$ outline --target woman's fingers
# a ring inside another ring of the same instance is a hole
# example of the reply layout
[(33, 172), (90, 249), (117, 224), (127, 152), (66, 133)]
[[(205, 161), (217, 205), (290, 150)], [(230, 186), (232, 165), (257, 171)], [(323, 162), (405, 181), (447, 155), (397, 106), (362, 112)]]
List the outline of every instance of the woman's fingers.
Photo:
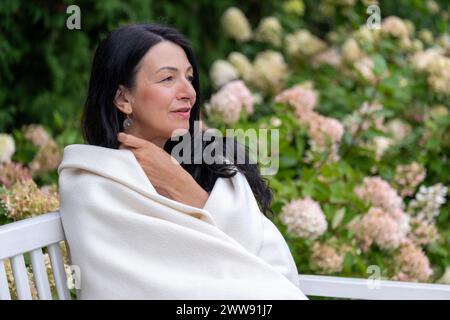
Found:
[(121, 131), (118, 135), (118, 140), (123, 144), (129, 147), (136, 148), (140, 148), (146, 145), (147, 143), (147, 141), (143, 139), (137, 137), (130, 134), (126, 134), (122, 132)]

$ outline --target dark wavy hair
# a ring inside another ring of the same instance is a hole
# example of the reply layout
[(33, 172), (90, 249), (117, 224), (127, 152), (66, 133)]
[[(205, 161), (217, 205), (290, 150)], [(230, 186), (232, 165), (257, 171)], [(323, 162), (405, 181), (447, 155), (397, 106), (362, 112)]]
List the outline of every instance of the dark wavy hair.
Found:
[[(113, 103), (116, 91), (121, 84), (131, 89), (135, 84), (135, 79), (138, 64), (151, 47), (162, 41), (170, 41), (178, 45), (184, 50), (189, 61), (193, 68), (193, 86), (196, 92), (196, 101), (192, 108), (189, 121), (189, 133), (194, 140), (197, 136), (194, 132), (194, 121), (200, 121), (200, 93), (199, 68), (189, 41), (175, 28), (158, 24), (147, 24), (143, 23), (129, 25), (119, 28), (110, 33), (99, 45), (95, 52), (89, 84), (88, 93), (81, 121), (82, 133), (85, 141), (89, 144), (109, 148), (118, 149), (119, 145), (117, 138), (118, 133), (123, 131), (123, 122), (126, 116)], [(236, 155), (226, 163), (220, 164), (216, 163), (212, 164), (196, 164), (192, 160), (190, 164), (180, 163), (185, 170), (190, 173), (197, 183), (210, 194), (218, 177), (228, 178), (232, 177), (239, 171), (244, 174), (264, 215), (273, 219), (273, 212), (270, 207), (272, 199), (272, 193), (266, 181), (260, 175), (257, 164), (248, 160), (248, 149), (235, 139), (231, 137), (234, 150), (244, 150), (246, 162), (238, 161)], [(168, 154), (177, 143), (169, 138), (163, 147)], [(230, 138), (223, 137), (221, 143), (223, 147), (224, 154), (228, 155), (226, 148)], [(207, 140), (203, 137), (201, 143), (203, 149), (211, 143), (218, 142), (213, 139)], [(193, 159), (196, 153), (191, 152)]]

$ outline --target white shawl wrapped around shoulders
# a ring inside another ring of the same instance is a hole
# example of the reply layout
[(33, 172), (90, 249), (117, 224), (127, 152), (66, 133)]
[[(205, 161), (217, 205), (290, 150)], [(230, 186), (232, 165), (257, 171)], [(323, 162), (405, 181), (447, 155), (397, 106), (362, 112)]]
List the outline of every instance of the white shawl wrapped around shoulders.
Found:
[(218, 178), (203, 209), (196, 208), (173, 200), (158, 194), (132, 152), (125, 149), (114, 149), (82, 144), (74, 144), (65, 147), (62, 161), (58, 169), (59, 177), (60, 211), (70, 254), (71, 263), (79, 267), (81, 284), (78, 299), (290, 299), (307, 299), (298, 287), (297, 268), (285, 240), (274, 224), (261, 213), (245, 176), (238, 172), (233, 178)]

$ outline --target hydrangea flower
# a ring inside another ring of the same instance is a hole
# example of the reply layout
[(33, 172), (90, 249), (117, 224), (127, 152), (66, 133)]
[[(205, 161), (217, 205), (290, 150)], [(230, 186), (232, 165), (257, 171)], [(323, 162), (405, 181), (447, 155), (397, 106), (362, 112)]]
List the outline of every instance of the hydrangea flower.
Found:
[(283, 207), (281, 211), (280, 219), (287, 227), (288, 231), (300, 237), (314, 239), (323, 234), (327, 229), (328, 225), (324, 214), (319, 204), (307, 196), (306, 198), (294, 200)]
[(5, 162), (10, 162), (12, 156), (15, 152), (15, 143), (13, 138), (11, 135), (2, 133), (1, 135), (0, 133), (0, 163)]
[(253, 97), (250, 91), (241, 80), (237, 80), (228, 83), (221, 88), (217, 93), (213, 94), (209, 102), (205, 105), (205, 109), (208, 116), (217, 121), (220, 121), (226, 124), (233, 124), (239, 120), (242, 109), (248, 114), (254, 113), (253, 101)]
[(224, 13), (221, 18), (222, 26), (226, 34), (237, 41), (241, 42), (245, 42), (251, 39), (252, 35), (251, 27), (244, 13), (239, 9), (235, 7), (229, 7)]

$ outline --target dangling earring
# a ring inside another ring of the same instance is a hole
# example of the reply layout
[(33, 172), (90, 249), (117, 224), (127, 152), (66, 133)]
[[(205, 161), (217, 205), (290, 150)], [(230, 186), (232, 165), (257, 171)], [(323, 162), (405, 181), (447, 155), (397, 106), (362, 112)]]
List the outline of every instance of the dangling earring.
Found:
[(127, 115), (127, 116), (123, 123), (123, 126), (125, 130), (127, 130), (131, 128), (133, 124), (133, 122), (130, 118), (128, 114)]

